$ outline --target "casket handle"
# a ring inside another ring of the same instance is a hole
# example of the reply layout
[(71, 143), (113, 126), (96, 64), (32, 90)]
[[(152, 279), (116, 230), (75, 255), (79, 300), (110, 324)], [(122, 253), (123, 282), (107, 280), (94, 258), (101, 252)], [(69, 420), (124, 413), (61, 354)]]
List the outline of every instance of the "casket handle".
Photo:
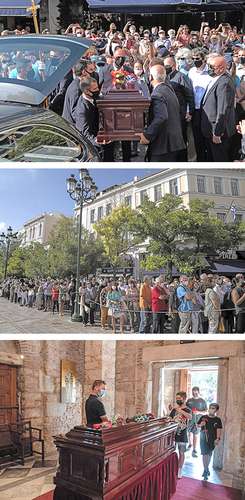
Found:
[(107, 483), (109, 480), (109, 460), (107, 460), (107, 462), (105, 464), (105, 482)]

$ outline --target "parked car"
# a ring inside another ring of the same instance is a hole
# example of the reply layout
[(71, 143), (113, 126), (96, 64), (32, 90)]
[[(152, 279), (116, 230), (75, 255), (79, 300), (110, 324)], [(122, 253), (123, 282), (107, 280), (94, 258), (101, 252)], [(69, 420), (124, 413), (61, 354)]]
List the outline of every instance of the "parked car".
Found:
[(92, 42), (86, 39), (68, 36), (50, 35), (25, 35), (23, 36), (0, 37), (0, 162), (13, 161), (29, 162), (38, 161), (76, 161), (80, 162), (93, 161), (100, 161), (98, 150), (87, 138), (79, 133), (74, 127), (55, 112), (50, 109), (50, 104), (60, 84), (71, 72), (72, 67), (84, 56)]

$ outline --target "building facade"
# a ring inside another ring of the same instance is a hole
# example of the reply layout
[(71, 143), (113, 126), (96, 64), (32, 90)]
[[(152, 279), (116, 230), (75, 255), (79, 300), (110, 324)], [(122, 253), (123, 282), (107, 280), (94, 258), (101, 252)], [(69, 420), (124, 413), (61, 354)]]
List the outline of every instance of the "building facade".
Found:
[[(245, 172), (241, 169), (227, 169), (223, 170), (216, 168), (207, 169), (205, 168), (197, 168), (193, 169), (165, 169), (142, 178), (136, 177), (131, 181), (124, 184), (112, 186), (98, 193), (96, 199), (84, 207), (82, 221), (84, 227), (89, 231), (94, 231), (93, 224), (107, 215), (116, 207), (124, 204), (136, 210), (142, 203), (146, 197), (155, 202), (159, 202), (164, 195), (168, 193), (180, 196), (182, 198), (184, 206), (189, 207), (191, 200), (198, 198), (202, 200), (212, 201), (215, 205), (211, 212), (225, 222), (231, 222), (235, 219), (237, 221), (245, 220)], [(134, 261), (135, 275), (138, 276), (139, 272), (139, 261), (140, 257), (146, 250), (145, 245), (143, 245), (132, 253), (132, 257)], [(222, 257), (234, 258), (235, 255), (230, 254)], [(75, 215), (78, 216), (79, 209), (75, 208)]]
[(48, 243), (48, 240), (53, 229), (62, 216), (61, 214), (57, 213), (44, 213), (31, 219), (24, 224), (23, 228), (20, 232), (22, 236), (22, 246), (26, 246), (35, 243), (39, 243), (45, 245)]

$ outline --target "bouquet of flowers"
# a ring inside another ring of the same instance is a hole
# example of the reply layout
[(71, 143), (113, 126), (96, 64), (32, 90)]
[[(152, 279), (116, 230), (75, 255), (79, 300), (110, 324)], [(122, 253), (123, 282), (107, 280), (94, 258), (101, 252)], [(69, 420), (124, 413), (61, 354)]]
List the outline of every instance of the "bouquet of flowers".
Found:
[(118, 89), (125, 89), (126, 87), (127, 77), (129, 74), (127, 71), (121, 68), (122, 69), (115, 70), (111, 72), (112, 78), (112, 82), (114, 87)]
[(140, 414), (136, 414), (134, 417), (130, 418), (127, 418), (126, 421), (128, 423), (133, 422), (138, 423), (149, 422), (149, 421), (154, 419), (155, 417), (152, 413), (142, 414), (138, 413)]
[(93, 424), (92, 428), (95, 430), (100, 430), (104, 428), (111, 428), (112, 426), (112, 422), (108, 421), (109, 422), (104, 422), (97, 424)]

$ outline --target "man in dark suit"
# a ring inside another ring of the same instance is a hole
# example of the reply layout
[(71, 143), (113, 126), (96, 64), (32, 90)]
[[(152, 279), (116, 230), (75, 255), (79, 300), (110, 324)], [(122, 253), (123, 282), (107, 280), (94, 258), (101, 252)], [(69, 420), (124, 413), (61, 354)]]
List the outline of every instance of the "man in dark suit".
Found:
[(98, 147), (96, 140), (99, 128), (99, 116), (98, 109), (96, 105), (96, 99), (99, 94), (99, 90), (97, 82), (91, 77), (87, 77), (86, 79), (82, 80), (80, 84), (81, 92), (81, 96), (79, 97), (77, 105), (74, 116), (75, 116), (75, 125), (78, 131), (84, 135), (87, 139), (91, 141), (93, 145)]
[(187, 127), (192, 118), (193, 113), (195, 109), (194, 94), (192, 84), (188, 76), (177, 70), (175, 58), (171, 56), (164, 59), (164, 64), (167, 76), (171, 85), (174, 90), (179, 102), (180, 108), (181, 120), (182, 132), (186, 148), (184, 151), (179, 152), (178, 157), (179, 161), (187, 161)]
[(147, 157), (150, 162), (174, 161), (178, 161), (178, 151), (185, 149), (185, 145), (182, 134), (180, 108), (178, 100), (173, 89), (169, 84), (165, 83), (166, 75), (166, 71), (163, 65), (157, 64), (150, 68), (150, 72), (153, 79), (151, 83), (153, 88), (149, 113), (149, 125), (140, 136), (140, 144), (148, 144)]
[(80, 85), (81, 81), (88, 76), (86, 70), (88, 62), (84, 60), (84, 61), (80, 62), (73, 68), (73, 72), (74, 78), (72, 82), (69, 86), (66, 92), (62, 117), (66, 119), (70, 123), (74, 125), (75, 123), (75, 119), (74, 115), (78, 100), (81, 94), (81, 90)]
[(207, 61), (209, 74), (214, 79), (209, 83), (201, 103), (201, 130), (206, 142), (208, 161), (230, 161), (230, 157), (229, 150), (231, 137), (236, 133), (235, 110), (235, 86), (231, 77), (226, 71), (227, 65), (224, 57), (219, 55), (210, 55)]

